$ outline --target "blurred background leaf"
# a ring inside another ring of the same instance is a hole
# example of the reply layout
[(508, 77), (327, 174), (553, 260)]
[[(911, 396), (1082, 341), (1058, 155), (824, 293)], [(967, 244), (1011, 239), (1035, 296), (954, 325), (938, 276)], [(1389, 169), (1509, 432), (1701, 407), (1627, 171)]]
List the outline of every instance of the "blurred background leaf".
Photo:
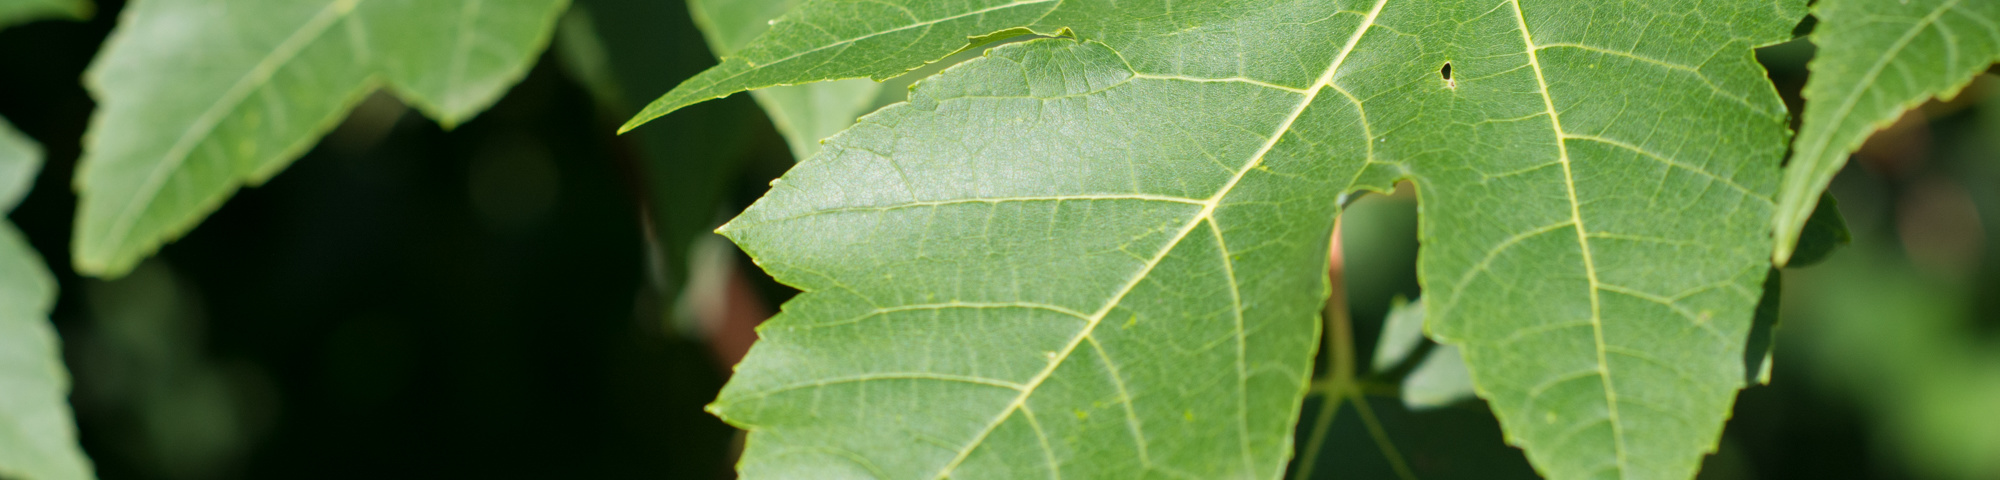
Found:
[(0, 0), (0, 29), (18, 24), (42, 19), (63, 18), (78, 20), (89, 18), (93, 11), (93, 5), (87, 0)]
[(547, 44), (556, 18), (567, 7), (567, 0), (525, 0), (490, 4), (478, 1), (356, 0), (237, 2), (226, 0), (154, 0), (135, 4), (125, 12), (83, 78), (97, 104), (75, 184), (80, 198), (71, 258), (78, 271), (107, 278), (117, 278), (166, 243), (181, 237), (244, 185), (261, 185), (296, 159), (370, 93), (383, 88), (449, 129), (485, 110), (519, 80)]
[(0, 387), (0, 448), (0, 476), (28, 480), (79, 480), (93, 478), (91, 465), (77, 444), (75, 420), (66, 399), (70, 385), (70, 374), (62, 361), (57, 338), (47, 319), (56, 297), (56, 282), (26, 238), (5, 218), (31, 186), (42, 164), (42, 149), (0, 117)]
[[(60, 352), (60, 342), (48, 321), (58, 286), (38, 252), (6, 217), (32, 188), (44, 162), (42, 147), (0, 116), (0, 384), (7, 387), (0, 390), (0, 477), (34, 480), (62, 480), (95, 478), (92, 465), (77, 443), (76, 424), (68, 399), (71, 377)], [(44, 18), (85, 19), (91, 14), (92, 5), (84, 0), (0, 0), (0, 29)]]

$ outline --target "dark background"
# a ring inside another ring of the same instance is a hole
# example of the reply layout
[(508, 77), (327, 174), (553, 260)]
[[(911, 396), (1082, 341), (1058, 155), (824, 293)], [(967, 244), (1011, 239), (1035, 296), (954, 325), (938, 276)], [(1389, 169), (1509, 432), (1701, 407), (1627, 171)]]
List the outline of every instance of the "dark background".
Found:
[[(69, 183), (93, 103), (78, 81), (122, 6), (113, 0), (89, 22), (37, 22), (0, 31), (0, 114), (45, 146), (49, 159), (34, 191), (12, 217), (52, 265), (63, 288), (54, 316), (76, 384), (73, 397), (83, 444), (104, 479), (367, 478), (727, 478), (738, 435), (702, 409), (727, 377), (726, 360), (702, 330), (675, 326), (670, 301), (644, 228), (665, 221), (679, 172), (723, 170), (723, 211), (743, 206), (792, 161), (781, 140), (742, 95), (669, 120), (722, 132), (676, 148), (717, 154), (639, 154), (646, 136), (612, 136), (616, 122), (564, 69), (554, 48), (495, 107), (451, 132), (380, 94), (270, 184), (241, 191), (196, 229), (126, 278), (111, 282), (77, 277), (66, 264), (75, 199)], [(1990, 75), (1955, 102), (1933, 102), (1873, 141), (1835, 185), (1857, 240), (1827, 265), (1789, 271), (1774, 384), (1745, 391), (1706, 478), (2000, 478), (1979, 455), (2000, 456), (2000, 442), (1981, 432), (2000, 432), (2000, 385), (2000, 348), (2000, 255), (1981, 225), (2000, 223), (2000, 98)], [(1416, 297), (1414, 206), (1406, 195), (1365, 198), (1347, 222), (1349, 282), (1363, 359), (1393, 296)], [(1385, 398), (1376, 408), (1419, 474), (1489, 478), (1523, 474), (1519, 453), (1501, 446), (1497, 429), (1478, 403), (1414, 414)], [(713, 63), (680, 2), (581, 1), (599, 12), (645, 11), (650, 17), (619, 17), (604, 38), (649, 42), (619, 48), (661, 51), (646, 67), (648, 96)], [(1326, 478), (1394, 478), (1360, 426), (1339, 423), (1321, 470)], [(1761, 54), (1794, 110), (1811, 46), (1796, 41)], [(1846, 342), (1855, 335), (1919, 335), (1911, 327), (1954, 339), (1965, 354), (1937, 361), (1893, 342)], [(1984, 419), (1973, 407), (1954, 428), (1926, 427), (1908, 411), (1943, 412), (1926, 401), (1976, 405), (1992, 398)], [(742, 268), (765, 309), (788, 295), (751, 268)], [(1466, 470), (1462, 459), (1476, 454), (1513, 469)], [(1860, 316), (1852, 305), (1929, 305)], [(1933, 444), (1958, 446), (1965, 452), (1931, 452)], [(680, 218), (713, 217), (703, 206)]]

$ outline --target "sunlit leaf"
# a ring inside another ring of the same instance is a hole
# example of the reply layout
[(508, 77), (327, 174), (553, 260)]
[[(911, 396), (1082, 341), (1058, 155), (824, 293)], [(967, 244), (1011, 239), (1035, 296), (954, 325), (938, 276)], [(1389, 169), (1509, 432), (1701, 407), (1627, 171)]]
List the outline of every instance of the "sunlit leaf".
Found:
[(447, 127), (464, 122), (487, 107), (524, 74), (549, 39), (551, 29), (567, 0), (285, 0), (279, 1), (153, 0), (132, 3), (84, 79), (98, 101), (77, 177), (80, 202), (72, 255), (78, 272), (103, 276), (119, 276), (163, 243), (184, 234), (243, 185), (262, 183), (298, 157), (371, 91), (385, 87)]
[(1774, 258), (1781, 265), (1787, 262), (1821, 195), (1851, 153), (1859, 148), (1871, 133), (1890, 124), (1905, 111), (1935, 96), (1951, 97), (2000, 58), (2000, 2), (1988, 0), (1820, 0), (1812, 11), (1819, 22), (1810, 38), (1819, 50), (1809, 65), (1812, 73), (1801, 94), (1806, 102), (1792, 158), (1786, 167), (1773, 224), (1777, 240)]
[(761, 86), (898, 73), (963, 47), (969, 38), (1002, 31), (1067, 32), (1078, 40), (1041, 40), (1004, 47), (921, 83), (909, 102), (872, 114), (777, 182), (771, 193), (724, 229), (778, 279), (806, 290), (772, 320), (713, 410), (752, 431), (742, 469), (752, 476), (837, 472), (895, 478), (1061, 476), (1273, 477), (1281, 473), (1312, 359), (1327, 242), (1339, 194), (1413, 180), (1422, 202), (1423, 272), (1431, 334), (1458, 347), (1509, 435), (1549, 477), (1689, 478), (1714, 443), (1744, 375), (1740, 358), (1768, 263), (1770, 211), (1785, 134), (1784, 110), (1750, 48), (1786, 39), (1803, 3), (1434, 1), (1318, 2), (848, 2), (805, 2), (742, 52), (656, 101), (635, 123), (702, 99)]
[[(850, 126), (871, 107), (882, 84), (862, 78), (755, 90), (752, 95), (767, 113), (798, 159), (809, 158), (819, 150), (820, 141)], [(690, 7), (715, 53), (726, 58), (769, 29), (770, 22), (798, 4), (801, 0), (689, 0)]]

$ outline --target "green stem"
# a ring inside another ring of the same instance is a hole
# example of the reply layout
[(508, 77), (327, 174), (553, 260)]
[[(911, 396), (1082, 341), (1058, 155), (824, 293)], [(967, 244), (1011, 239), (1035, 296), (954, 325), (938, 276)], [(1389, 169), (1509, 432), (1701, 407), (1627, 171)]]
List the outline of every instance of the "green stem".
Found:
[(1405, 480), (1416, 480), (1416, 477), (1390, 439), (1367, 403), (1363, 393), (1354, 390), (1349, 398), (1355, 405), (1358, 415), (1377, 444), (1382, 453), (1399, 478)]

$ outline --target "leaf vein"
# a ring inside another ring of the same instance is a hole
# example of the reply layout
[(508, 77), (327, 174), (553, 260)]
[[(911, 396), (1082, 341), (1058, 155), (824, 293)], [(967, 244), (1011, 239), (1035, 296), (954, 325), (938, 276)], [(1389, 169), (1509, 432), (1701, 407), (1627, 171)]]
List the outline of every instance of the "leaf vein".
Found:
[(1024, 405), (1026, 400), (1055, 370), (1125, 297), (1135, 290), (1180, 242), (1205, 220), (1211, 217), (1223, 198), (1251, 171), (1256, 167), (1311, 105), (1323, 86), (1329, 83), (1363, 36), (1373, 25), (1381, 10), (1388, 0), (1378, 0), (1363, 24), (1359, 25), (1346, 44), (1310, 89), (1264, 143), (1212, 197), (1205, 201), (1203, 209), (1181, 227), (1179, 231), (1162, 246), (1153, 258), (1138, 271), (1093, 315), (1079, 332), (1036, 377), (1030, 380), (1021, 394), (933, 477), (940, 479), (947, 477), (983, 442), (1012, 411)]
[(162, 161), (153, 168), (130, 201), (120, 212), (104, 237), (110, 245), (122, 245), (137, 222), (135, 218), (162, 188), (164, 184), (192, 153), (194, 148), (223, 120), (225, 115), (271, 78), (279, 69), (338, 21), (346, 17), (363, 0), (339, 0), (322, 9), (257, 63), (195, 119), (163, 156)]
[(1591, 309), (1590, 319), (1596, 348), (1598, 367), (1614, 438), (1613, 447), (1621, 479), (1626, 469), (1627, 453), (1621, 424), (1618, 419), (1617, 394), (1610, 376), (1602, 323), (1601, 304), (1596, 287), (1599, 283), (1586, 227), (1583, 220), (1569, 154), (1564, 138), (1566, 134), (1538, 58), (1537, 48), (1519, 0), (1509, 0), (1526, 49), (1527, 61), (1533, 68), (1538, 89), (1548, 112), (1564, 174), (1564, 182), (1586, 277), (1592, 288), (1588, 292)]
[(1094, 336), (1086, 335), (1086, 340), (1096, 354), (1107, 373), (1115, 390), (1118, 394), (1127, 426), (1133, 436), (1133, 441), (1138, 459), (1143, 466), (1152, 466), (1147, 444), (1147, 440), (1133, 404), (1133, 398), (1125, 384), (1123, 376), (1111, 358)]
[(772, 389), (747, 394), (741, 397), (742, 401), (756, 400), (791, 391), (842, 384), (887, 380), (917, 380), (959, 383), (988, 386), (1020, 391), (1026, 388), (1022, 385), (997, 379), (977, 376), (927, 372), (881, 372), (829, 378), (780, 386)]
[(1678, 168), (1704, 176), (1726, 185), (1748, 197), (1756, 199), (1767, 204), (1773, 203), (1771, 199), (1758, 195), (1755, 191), (1737, 183), (1733, 180), (1708, 171), (1700, 167), (1680, 162), (1633, 144), (1606, 137), (1591, 135), (1568, 134), (1563, 137), (1567, 139), (1582, 140), (1595, 142), (1631, 151), (1674, 168)]

